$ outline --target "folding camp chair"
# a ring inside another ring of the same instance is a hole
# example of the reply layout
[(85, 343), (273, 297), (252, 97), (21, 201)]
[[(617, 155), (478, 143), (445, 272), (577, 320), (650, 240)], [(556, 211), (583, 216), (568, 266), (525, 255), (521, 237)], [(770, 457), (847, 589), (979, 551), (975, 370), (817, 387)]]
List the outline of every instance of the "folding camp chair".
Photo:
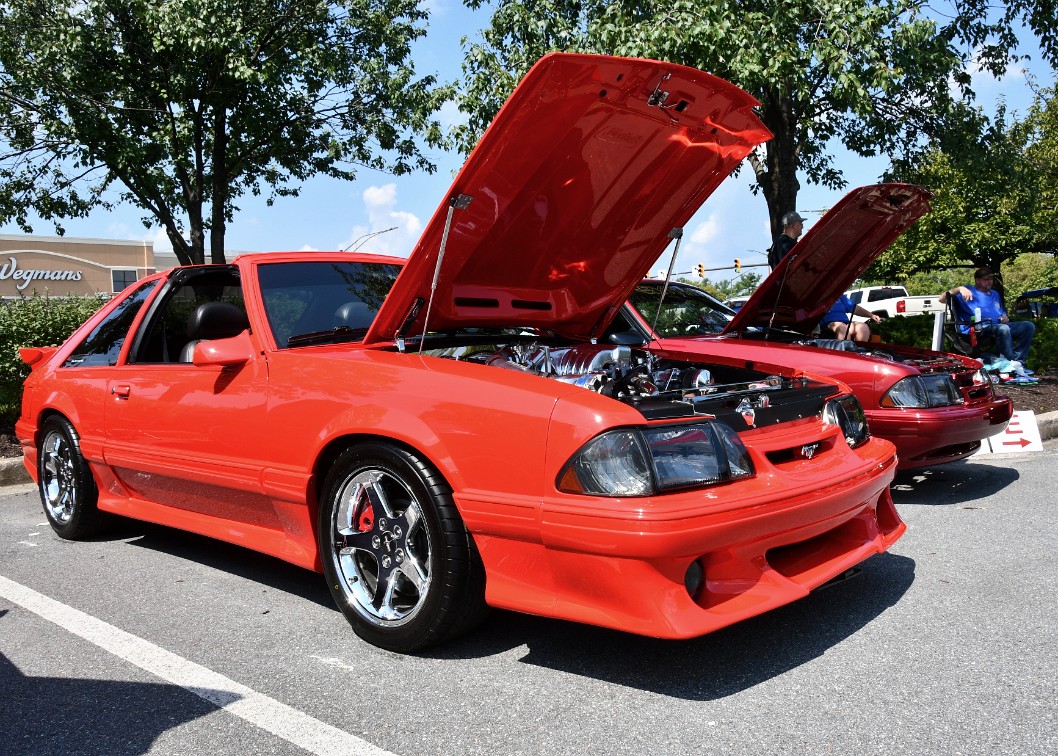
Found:
[(946, 306), (948, 310), (948, 316), (944, 329), (944, 341), (950, 347), (951, 351), (987, 361), (986, 356), (995, 356), (995, 337), (992, 329), (987, 327), (989, 322), (977, 322), (970, 320), (961, 320), (959, 311), (954, 302), (954, 296), (949, 296)]

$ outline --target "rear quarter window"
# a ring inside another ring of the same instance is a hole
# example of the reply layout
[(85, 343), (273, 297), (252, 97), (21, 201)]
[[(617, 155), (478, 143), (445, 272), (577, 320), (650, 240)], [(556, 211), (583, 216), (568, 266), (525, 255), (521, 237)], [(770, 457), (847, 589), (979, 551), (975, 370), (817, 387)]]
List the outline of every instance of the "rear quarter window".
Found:
[(118, 304), (78, 345), (64, 362), (62, 367), (76, 367), (109, 366), (115, 365), (132, 323), (140, 309), (158, 282), (152, 280), (135, 291)]

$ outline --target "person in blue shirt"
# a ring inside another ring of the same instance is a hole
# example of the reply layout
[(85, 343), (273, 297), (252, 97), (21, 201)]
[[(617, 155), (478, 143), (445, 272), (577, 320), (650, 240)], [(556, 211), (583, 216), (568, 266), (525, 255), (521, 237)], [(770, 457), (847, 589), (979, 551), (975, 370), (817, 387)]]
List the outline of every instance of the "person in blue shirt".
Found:
[(865, 317), (875, 322), (879, 322), (881, 318), (856, 303), (847, 295), (842, 295), (823, 317), (822, 324), (824, 331), (830, 331), (834, 338), (841, 340), (861, 341), (865, 342), (870, 340), (870, 328), (865, 322), (852, 322), (853, 314)]
[(938, 296), (939, 302), (946, 303), (952, 296), (958, 321), (980, 320), (986, 329), (991, 329), (995, 337), (995, 347), (1004, 359), (1025, 364), (1035, 332), (1035, 325), (1030, 321), (1011, 322), (997, 292), (993, 290), (994, 274), (988, 267), (980, 267), (975, 272), (975, 282), (973, 286), (959, 286)]

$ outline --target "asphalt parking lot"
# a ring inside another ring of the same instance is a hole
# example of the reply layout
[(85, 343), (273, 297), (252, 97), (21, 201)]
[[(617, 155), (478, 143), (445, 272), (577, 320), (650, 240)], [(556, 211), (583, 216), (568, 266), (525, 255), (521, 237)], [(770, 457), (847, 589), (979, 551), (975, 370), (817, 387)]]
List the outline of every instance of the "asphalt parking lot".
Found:
[(555, 753), (1058, 754), (1058, 572), (1054, 568), (1054, 490), (1058, 489), (1058, 439), (1035, 454), (1002, 455), (898, 476), (893, 495), (910, 530), (890, 553), (867, 560), (859, 577), (814, 593), (802, 601), (694, 641), (668, 642), (499, 611), (473, 635), (417, 656), (399, 656), (364, 645), (353, 636), (317, 576), (275, 560), (187, 534), (132, 522), (103, 540), (64, 543), (47, 530), (32, 486), (7, 487), (0, 495), (0, 683), (7, 694), (0, 716), (5, 754), (360, 753), (427, 754)]

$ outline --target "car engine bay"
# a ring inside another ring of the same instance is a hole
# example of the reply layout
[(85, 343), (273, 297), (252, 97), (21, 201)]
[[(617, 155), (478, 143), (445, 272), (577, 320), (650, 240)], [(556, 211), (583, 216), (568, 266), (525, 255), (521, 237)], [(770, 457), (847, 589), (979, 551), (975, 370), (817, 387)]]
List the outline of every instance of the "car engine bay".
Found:
[(836, 393), (835, 387), (801, 376), (781, 376), (747, 367), (677, 360), (656, 355), (644, 349), (594, 344), (552, 346), (537, 340), (516, 341), (500, 344), (477, 344), (423, 351), (429, 355), (545, 377), (592, 391), (637, 408), (647, 419), (656, 419), (708, 415), (727, 421), (735, 427), (757, 427), (820, 414), (827, 398)]

